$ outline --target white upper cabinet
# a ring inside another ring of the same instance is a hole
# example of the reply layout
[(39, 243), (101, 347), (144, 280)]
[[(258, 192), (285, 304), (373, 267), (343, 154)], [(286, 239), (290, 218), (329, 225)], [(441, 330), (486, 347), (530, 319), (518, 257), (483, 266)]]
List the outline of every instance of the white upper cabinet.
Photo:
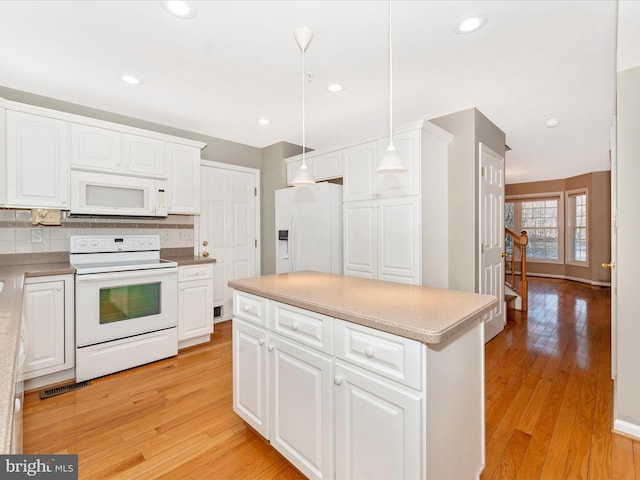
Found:
[(313, 178), (317, 181), (325, 180), (342, 177), (343, 175), (343, 167), (342, 150), (341, 150), (318, 155), (313, 157), (312, 170)]
[(376, 183), (375, 170), (377, 162), (377, 146), (375, 141), (370, 142), (348, 148), (343, 151), (344, 170), (343, 189), (343, 201), (364, 200), (376, 198)]
[(192, 147), (178, 144), (166, 143), (165, 147), (165, 151), (168, 167), (168, 213), (185, 214), (200, 214), (200, 150), (196, 147)]
[(68, 147), (67, 122), (43, 116), (22, 112), (6, 110), (6, 176), (5, 180), (6, 190), (5, 206), (14, 207), (51, 208), (68, 209)]
[[(301, 158), (298, 160), (286, 163), (287, 175), (287, 185), (291, 185), (298, 171), (302, 165), (302, 160)], [(305, 160), (307, 167), (312, 173), (313, 178), (313, 159), (307, 157)]]
[(121, 136), (120, 132), (81, 124), (71, 124), (71, 166), (80, 168), (85, 167), (92, 170), (111, 171), (120, 171), (122, 167), (122, 159)]
[(123, 144), (123, 169), (127, 172), (159, 177), (166, 178), (166, 163), (164, 155), (164, 144), (161, 140), (135, 135), (125, 133), (122, 138)]

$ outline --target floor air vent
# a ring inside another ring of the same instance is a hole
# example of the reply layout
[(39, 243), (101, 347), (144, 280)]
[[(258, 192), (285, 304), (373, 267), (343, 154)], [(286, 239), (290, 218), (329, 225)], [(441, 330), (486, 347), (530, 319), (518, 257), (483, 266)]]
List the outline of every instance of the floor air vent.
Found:
[(44, 399), (82, 388), (90, 385), (90, 381), (85, 381), (77, 383), (71, 384), (40, 390), (40, 399)]

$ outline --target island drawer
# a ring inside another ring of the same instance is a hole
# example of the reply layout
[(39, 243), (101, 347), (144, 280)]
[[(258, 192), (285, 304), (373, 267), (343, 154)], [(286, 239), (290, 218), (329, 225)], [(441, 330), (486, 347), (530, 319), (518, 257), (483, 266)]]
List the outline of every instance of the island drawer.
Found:
[(418, 390), (422, 390), (423, 368), (423, 355), (427, 356), (425, 350), (420, 342), (349, 322), (334, 318), (334, 348), (336, 357), (361, 367), (402, 384)]
[(264, 298), (236, 290), (234, 290), (233, 299), (233, 311), (234, 317), (240, 318), (258, 325), (267, 326), (267, 310), (268, 300)]
[(270, 310), (270, 331), (274, 332), (326, 353), (332, 354), (332, 318), (328, 316), (293, 306), (273, 301), (272, 300)]

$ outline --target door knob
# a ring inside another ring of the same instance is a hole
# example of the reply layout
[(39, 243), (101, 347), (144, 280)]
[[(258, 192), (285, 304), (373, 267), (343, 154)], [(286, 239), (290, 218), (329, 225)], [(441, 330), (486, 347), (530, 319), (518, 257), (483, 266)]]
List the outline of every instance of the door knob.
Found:
[(209, 255), (210, 254), (206, 251), (205, 250), (202, 254), (203, 257), (208, 257)]
[(203, 246), (208, 246), (208, 241), (206, 240), (205, 239), (202, 243)]
[(508, 257), (508, 254), (506, 252), (502, 252), (501, 255), (502, 258)]
[(615, 264), (613, 262), (609, 263), (605, 263), (607, 262), (601, 264), (601, 267), (605, 269), (611, 269), (615, 268)]

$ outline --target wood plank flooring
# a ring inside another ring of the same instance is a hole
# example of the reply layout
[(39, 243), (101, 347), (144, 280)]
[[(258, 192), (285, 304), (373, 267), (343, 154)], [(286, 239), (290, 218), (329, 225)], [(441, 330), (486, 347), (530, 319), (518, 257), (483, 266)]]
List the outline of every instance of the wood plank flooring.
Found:
[[(610, 323), (608, 290), (572, 282), (531, 278), (528, 316), (512, 311), (506, 330), (486, 345), (486, 467), (481, 479), (640, 479), (640, 442), (612, 433), (612, 383), (610, 379)], [(231, 411), (231, 323), (217, 324), (212, 342), (180, 352), (177, 357), (94, 380), (89, 387), (40, 401), (37, 391), (27, 394), (25, 404), (25, 453), (78, 453), (80, 479), (296, 479), (305, 478)]]

